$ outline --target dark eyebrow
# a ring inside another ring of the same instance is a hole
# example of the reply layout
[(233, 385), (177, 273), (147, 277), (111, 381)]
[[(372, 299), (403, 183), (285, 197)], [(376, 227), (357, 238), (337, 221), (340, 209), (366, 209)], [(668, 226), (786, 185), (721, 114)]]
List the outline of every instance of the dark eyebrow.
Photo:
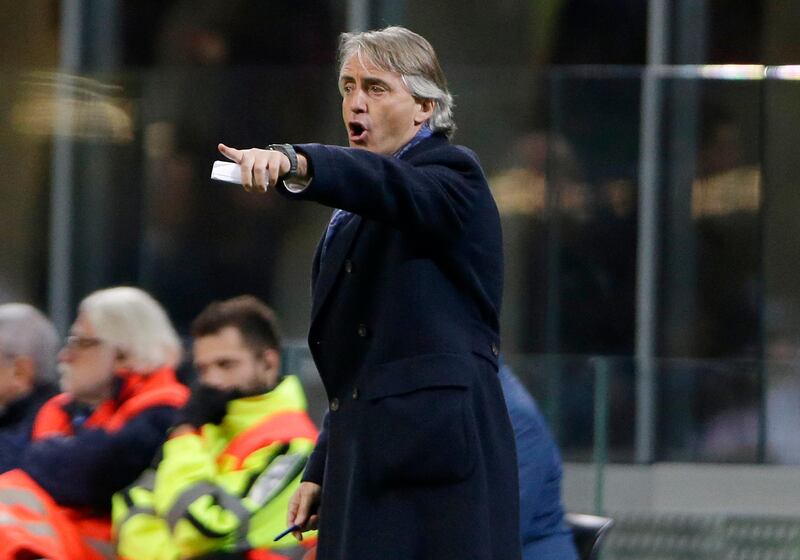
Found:
[[(380, 85), (388, 89), (392, 89), (391, 88), (388, 83), (381, 79), (376, 77), (367, 76), (362, 79), (365, 85)], [(355, 78), (351, 76), (347, 75), (341, 75), (339, 78), (339, 83), (355, 82)]]
[(375, 77), (371, 77), (367, 76), (363, 80), (366, 85), (371, 85), (375, 84), (383, 86), (387, 88), (387, 89), (390, 88), (389, 84), (383, 80)]

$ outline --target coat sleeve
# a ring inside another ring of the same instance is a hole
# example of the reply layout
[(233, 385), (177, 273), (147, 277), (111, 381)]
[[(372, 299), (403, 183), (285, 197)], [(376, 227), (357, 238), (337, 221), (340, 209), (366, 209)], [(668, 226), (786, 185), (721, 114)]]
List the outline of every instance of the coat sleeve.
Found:
[(111, 433), (101, 429), (86, 429), (73, 436), (48, 438), (30, 443), (21, 459), (20, 466), (60, 504), (79, 507), (87, 506), (103, 510), (109, 510), (112, 494), (132, 483), (148, 466), (164, 440), (174, 418), (175, 408), (163, 406), (147, 409), (133, 418), (119, 431)]
[(313, 482), (321, 486), (323, 481), (326, 462), (328, 433), (329, 427), (329, 412), (326, 412), (322, 423), (322, 427), (318, 437), (317, 442), (309, 460), (302, 478), (302, 482)]
[(448, 145), (426, 152), (407, 161), (362, 150), (315, 144), (297, 146), (298, 151), (306, 155), (311, 164), (313, 180), (307, 188), (297, 194), (281, 189), (287, 196), (315, 201), (325, 205), (350, 211), (367, 218), (424, 236), (426, 240), (449, 244), (458, 239), (473, 216), (477, 199), (488, 194), (488, 186), (476, 158), (465, 149)]
[[(186, 434), (165, 442), (163, 458), (157, 469), (153, 497), (155, 513), (169, 525), (173, 541), (183, 557), (193, 557), (205, 554), (245, 540), (255, 517), (259, 516), (258, 528), (264, 541), (257, 544), (261, 548), (275, 546), (271, 539), (283, 529), (289, 498), (299, 484), (303, 468), (313, 447), (313, 442), (305, 438), (295, 438), (287, 444), (276, 442), (250, 455), (237, 470), (224, 469), (218, 465), (216, 453), (206, 447), (202, 436), (195, 434)], [(288, 538), (276, 546), (286, 546)]]

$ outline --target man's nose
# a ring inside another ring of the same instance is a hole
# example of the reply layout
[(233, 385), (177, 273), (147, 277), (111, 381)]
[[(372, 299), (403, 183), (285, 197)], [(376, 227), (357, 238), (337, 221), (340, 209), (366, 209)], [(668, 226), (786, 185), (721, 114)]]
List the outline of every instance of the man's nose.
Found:
[(358, 114), (363, 113), (367, 111), (367, 97), (363, 91), (357, 90), (350, 96), (349, 101), (349, 107), (352, 112)]
[(213, 387), (217, 389), (223, 389), (226, 381), (226, 377), (223, 371), (218, 368), (210, 368), (204, 372), (201, 380), (201, 384)]

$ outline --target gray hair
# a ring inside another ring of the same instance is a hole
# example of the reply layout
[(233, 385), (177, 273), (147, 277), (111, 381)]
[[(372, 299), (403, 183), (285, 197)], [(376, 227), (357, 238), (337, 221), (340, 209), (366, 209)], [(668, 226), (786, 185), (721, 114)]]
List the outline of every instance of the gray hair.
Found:
[(453, 98), (447, 88), (447, 82), (434, 50), (428, 41), (419, 35), (403, 27), (394, 26), (379, 30), (353, 33), (340, 34), (338, 53), (339, 73), (345, 64), (353, 55), (357, 55), (362, 63), (364, 57), (381, 70), (399, 73), (408, 90), (415, 98), (433, 100), (435, 105), (428, 124), (433, 131), (444, 133), (450, 139), (457, 128), (453, 116)]
[(22, 357), (29, 357), (34, 363), (36, 384), (41, 384), (56, 382), (57, 376), (55, 365), (57, 353), (60, 345), (60, 339), (55, 328), (45, 315), (31, 305), (20, 303), (10, 303), (0, 305), (0, 352), (11, 358)]
[(165, 311), (158, 302), (147, 293), (137, 288), (124, 286), (99, 290), (86, 297), (79, 306), (79, 313), (84, 314), (95, 330), (97, 337), (115, 346), (123, 352), (130, 363), (131, 367), (139, 373), (148, 373), (163, 366), (176, 367), (181, 360), (182, 350), (180, 340)]

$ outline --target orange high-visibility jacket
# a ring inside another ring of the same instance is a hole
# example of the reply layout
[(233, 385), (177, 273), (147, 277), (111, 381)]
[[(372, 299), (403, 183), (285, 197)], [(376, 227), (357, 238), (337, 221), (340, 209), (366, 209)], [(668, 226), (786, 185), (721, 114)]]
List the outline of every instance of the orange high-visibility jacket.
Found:
[[(115, 558), (114, 548), (111, 542), (110, 520), (81, 510), (58, 505), (49, 494), (22, 470), (16, 469), (0, 476), (0, 560), (13, 560), (19, 557), (43, 557), (52, 560), (98, 560)], [(188, 397), (188, 389), (177, 381), (171, 368), (162, 368), (147, 375), (125, 372), (121, 374), (124, 380), (122, 387), (116, 398), (102, 402), (87, 419), (84, 426), (116, 433), (133, 418), (149, 408), (160, 406), (181, 407)], [(39, 412), (34, 423), (33, 441), (54, 437), (74, 435), (71, 419), (64, 407), (71, 402), (71, 396), (64, 393), (50, 399)]]

